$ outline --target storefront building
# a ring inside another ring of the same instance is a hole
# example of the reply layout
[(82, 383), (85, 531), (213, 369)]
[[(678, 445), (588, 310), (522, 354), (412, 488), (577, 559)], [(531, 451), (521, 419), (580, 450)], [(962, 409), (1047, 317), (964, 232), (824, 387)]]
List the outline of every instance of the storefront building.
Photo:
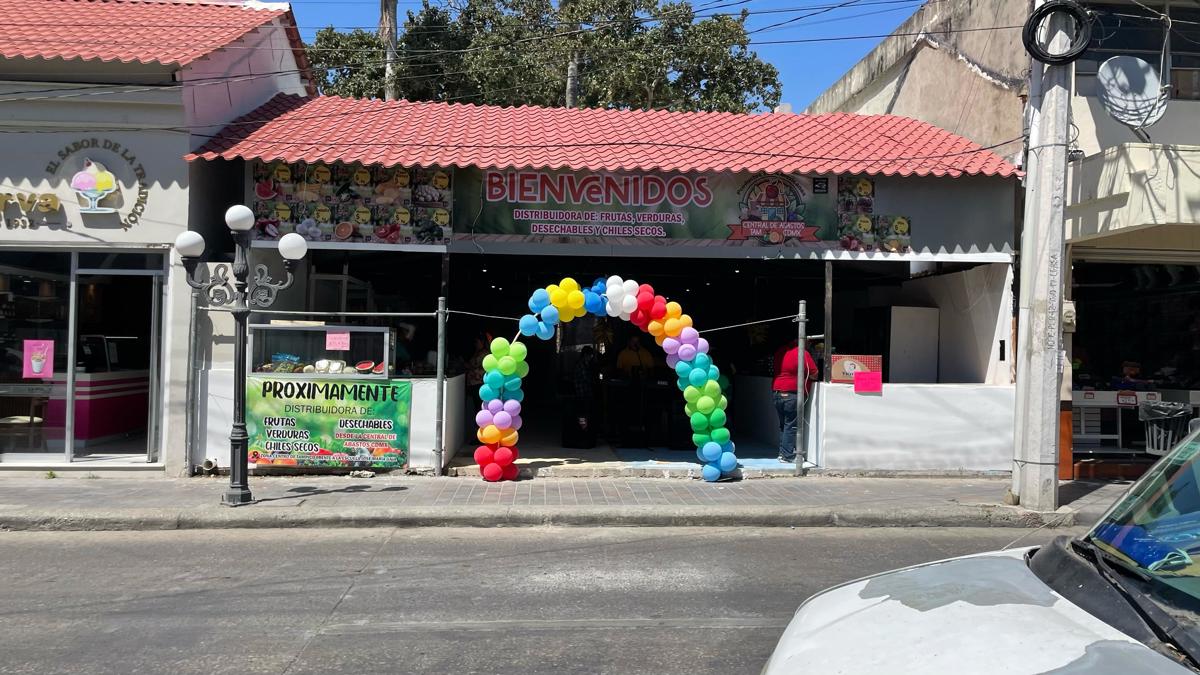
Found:
[[(472, 361), (481, 347), (476, 338), (514, 335), (532, 291), (569, 276), (585, 283), (614, 274), (647, 282), (688, 308), (731, 380), (730, 426), (741, 447), (774, 455), (778, 435), (770, 394), (771, 355), (796, 332), (795, 316), (803, 300), (825, 373), (810, 410), (809, 458), (828, 469), (1007, 471), (1012, 453), (1012, 260), (1017, 208), (1015, 168), (996, 155), (937, 127), (899, 117), (756, 115), (485, 107), (281, 95), (224, 130), (188, 158), (215, 175), (225, 172), (244, 187), (239, 198), (257, 213), (256, 259), (278, 265), (272, 241), (296, 231), (311, 242), (296, 282), (272, 308), (252, 318), (251, 393), (274, 402), (251, 413), (251, 455), (256, 467), (387, 466), (388, 447), (336, 443), (335, 461), (313, 434), (344, 438), (325, 419), (292, 419), (273, 410), (321, 410), (331, 389), (315, 390), (315, 381), (346, 384), (335, 391), (357, 397), (383, 387), (405, 413), (387, 441), (405, 444), (409, 469), (429, 470), (437, 460), (431, 402), (444, 386), (443, 466), (455, 460), (474, 415)], [(611, 446), (649, 448), (666, 456), (689, 439), (674, 380), (660, 373), (661, 350), (626, 324), (588, 317), (563, 328), (549, 344), (530, 338), (523, 444), (560, 448), (576, 415), (574, 373), (587, 346), (599, 355), (600, 382), (591, 417)], [(232, 371), (224, 346), (205, 331), (220, 330), (219, 312), (207, 312), (211, 326), (201, 325), (199, 433), (190, 462), (228, 463), (228, 393)], [(636, 376), (621, 367), (620, 351), (641, 339), (654, 354)], [(855, 369), (881, 372), (882, 391), (864, 391), (850, 383)], [(447, 376), (441, 384), (433, 376), (439, 337), (446, 343)], [(451, 310), (447, 328), (439, 332), (435, 312), (440, 297)]]
[[(204, 228), (214, 214), (208, 204), (191, 199), (194, 188), (209, 189), (213, 177), (182, 159), (214, 130), (280, 92), (307, 93), (294, 22), (286, 6), (158, 2), (13, 0), (4, 7), (22, 21), (0, 28), (0, 99), (5, 107), (0, 182), (0, 470), (157, 471), (179, 476), (189, 470), (181, 439), (190, 297), (177, 261), (171, 260), (170, 245), (181, 231)], [(207, 26), (179, 41), (176, 25)]]

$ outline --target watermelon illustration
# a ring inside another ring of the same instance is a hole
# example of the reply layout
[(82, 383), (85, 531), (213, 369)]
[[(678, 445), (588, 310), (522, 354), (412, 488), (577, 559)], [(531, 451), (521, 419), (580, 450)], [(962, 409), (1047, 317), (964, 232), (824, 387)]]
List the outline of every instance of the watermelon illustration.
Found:
[(269, 179), (263, 179), (255, 183), (255, 195), (261, 200), (269, 200), (274, 198), (277, 193), (273, 181)]

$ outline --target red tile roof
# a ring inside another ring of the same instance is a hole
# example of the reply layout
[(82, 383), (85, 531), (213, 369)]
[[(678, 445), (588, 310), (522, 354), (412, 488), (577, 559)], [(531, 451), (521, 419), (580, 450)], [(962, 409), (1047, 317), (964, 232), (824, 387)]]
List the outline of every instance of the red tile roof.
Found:
[[(284, 17), (294, 33), (295, 21), (286, 5), (245, 4), (207, 0), (2, 0), (4, 21), (0, 21), (0, 57), (9, 58), (73, 59), (186, 65), (237, 40), (252, 30), (278, 17)], [(294, 44), (300, 45), (298, 34)]]
[(351, 99), (328, 96), (305, 98), (283, 94), (224, 129), (188, 159), (251, 159), (417, 166), (474, 166), (488, 168), (564, 168), (595, 171), (752, 172), (819, 174), (855, 173), (909, 176), (1017, 176), (1018, 169), (994, 153), (962, 137), (920, 121), (899, 116), (840, 114), (818, 115), (708, 113), (626, 110), (505, 107)]

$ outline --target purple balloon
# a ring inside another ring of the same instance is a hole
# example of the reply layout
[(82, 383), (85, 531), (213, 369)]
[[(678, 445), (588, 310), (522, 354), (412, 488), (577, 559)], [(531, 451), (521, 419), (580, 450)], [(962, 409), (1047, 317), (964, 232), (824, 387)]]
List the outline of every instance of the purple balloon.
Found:
[(689, 326), (682, 329), (679, 337), (679, 341), (684, 344), (696, 345), (699, 338), (699, 332), (693, 327)]
[(520, 415), (512, 415), (511, 418), (511, 428), (514, 430), (518, 430), (522, 427), (523, 421)]
[(500, 429), (506, 429), (511, 428), (512, 418), (508, 413), (502, 410), (494, 415), (493, 424)]
[(679, 361), (678, 355), (673, 353), (674, 354), (669, 354), (666, 358), (667, 365), (673, 369), (675, 368)]
[(662, 347), (666, 354), (671, 355), (676, 354), (681, 344), (677, 338), (671, 337), (666, 337), (662, 343)]
[(708, 341), (704, 338), (699, 338), (697, 343), (696, 348), (697, 353), (703, 353), (707, 354), (709, 350), (709, 345)]
[(493, 414), (502, 411), (503, 409), (504, 402), (498, 399), (494, 399), (485, 403), (487, 411)]
[(475, 420), (478, 428), (484, 428), (493, 423), (493, 414), (487, 410), (482, 410), (476, 414)]
[(677, 353), (678, 359), (682, 361), (691, 361), (695, 356), (697, 352), (696, 347), (690, 344), (682, 344)]
[(520, 402), (515, 400), (508, 400), (503, 402), (503, 411), (507, 413), (511, 416), (516, 416), (520, 414), (522, 408)]

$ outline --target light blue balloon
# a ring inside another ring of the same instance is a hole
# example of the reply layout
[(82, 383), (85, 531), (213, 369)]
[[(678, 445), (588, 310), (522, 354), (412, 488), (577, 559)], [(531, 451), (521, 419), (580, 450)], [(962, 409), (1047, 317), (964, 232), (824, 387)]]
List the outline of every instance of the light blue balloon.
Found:
[(584, 290), (585, 300), (585, 308), (590, 314), (597, 315), (605, 315), (605, 303), (603, 298), (592, 290)]
[(720, 371), (716, 365), (711, 365), (707, 370), (707, 379), (715, 381), (719, 379), (720, 375)]
[(521, 334), (528, 337), (536, 334), (538, 321), (535, 316), (528, 314), (521, 317), (519, 321), (519, 330)]
[(697, 368), (693, 368), (688, 376), (689, 383), (693, 386), (702, 387), (707, 380), (707, 373), (705, 370)]
[(528, 303), (529, 310), (535, 314), (540, 312), (545, 308), (550, 305), (550, 297), (548, 292), (543, 288), (539, 288), (533, 292)]
[(721, 445), (711, 441), (704, 444), (700, 449), (703, 461), (708, 462), (714, 462), (720, 459), (723, 455)]
[(677, 385), (680, 391), (684, 391), (690, 385), (689, 381), (685, 378), (682, 377), (677, 379)]
[(503, 383), (503, 388), (507, 391), (511, 392), (521, 388), (522, 381), (520, 377), (514, 374), (505, 379)]
[(512, 391), (504, 391), (502, 398), (506, 401), (510, 400), (520, 402), (524, 400), (524, 393), (522, 389), (517, 389)]
[(691, 363), (682, 360), (677, 362), (675, 369), (678, 376), (682, 378), (686, 378), (689, 375), (693, 368)]
[(736, 454), (736, 447), (734, 442), (730, 441), (721, 445), (721, 449), (722, 453)]
[(549, 325), (543, 321), (539, 321), (536, 333), (535, 334), (540, 340), (549, 340), (553, 338), (555, 333), (554, 325)]
[(697, 458), (701, 463), (705, 463), (708, 461), (705, 456), (703, 452), (703, 448), (698, 448), (696, 451)]
[(486, 373), (483, 379), (485, 384), (494, 390), (498, 390), (505, 385), (505, 376), (498, 370), (493, 370)]
[(719, 467), (715, 463), (704, 464), (702, 471), (702, 476), (705, 481), (714, 482), (720, 479), (722, 473)]
[(702, 353), (696, 355), (692, 363), (695, 367), (705, 369), (712, 365), (712, 358), (707, 354)]
[(720, 455), (718, 462), (718, 466), (723, 473), (729, 473), (736, 469), (738, 465), (738, 461), (736, 457), (733, 453), (725, 452)]
[(499, 398), (499, 392), (486, 384), (480, 387), (479, 394), (482, 401), (490, 401)]
[(559, 309), (551, 305), (544, 308), (541, 312), (541, 318), (542, 322), (550, 326), (553, 326), (559, 323), (560, 317)]

